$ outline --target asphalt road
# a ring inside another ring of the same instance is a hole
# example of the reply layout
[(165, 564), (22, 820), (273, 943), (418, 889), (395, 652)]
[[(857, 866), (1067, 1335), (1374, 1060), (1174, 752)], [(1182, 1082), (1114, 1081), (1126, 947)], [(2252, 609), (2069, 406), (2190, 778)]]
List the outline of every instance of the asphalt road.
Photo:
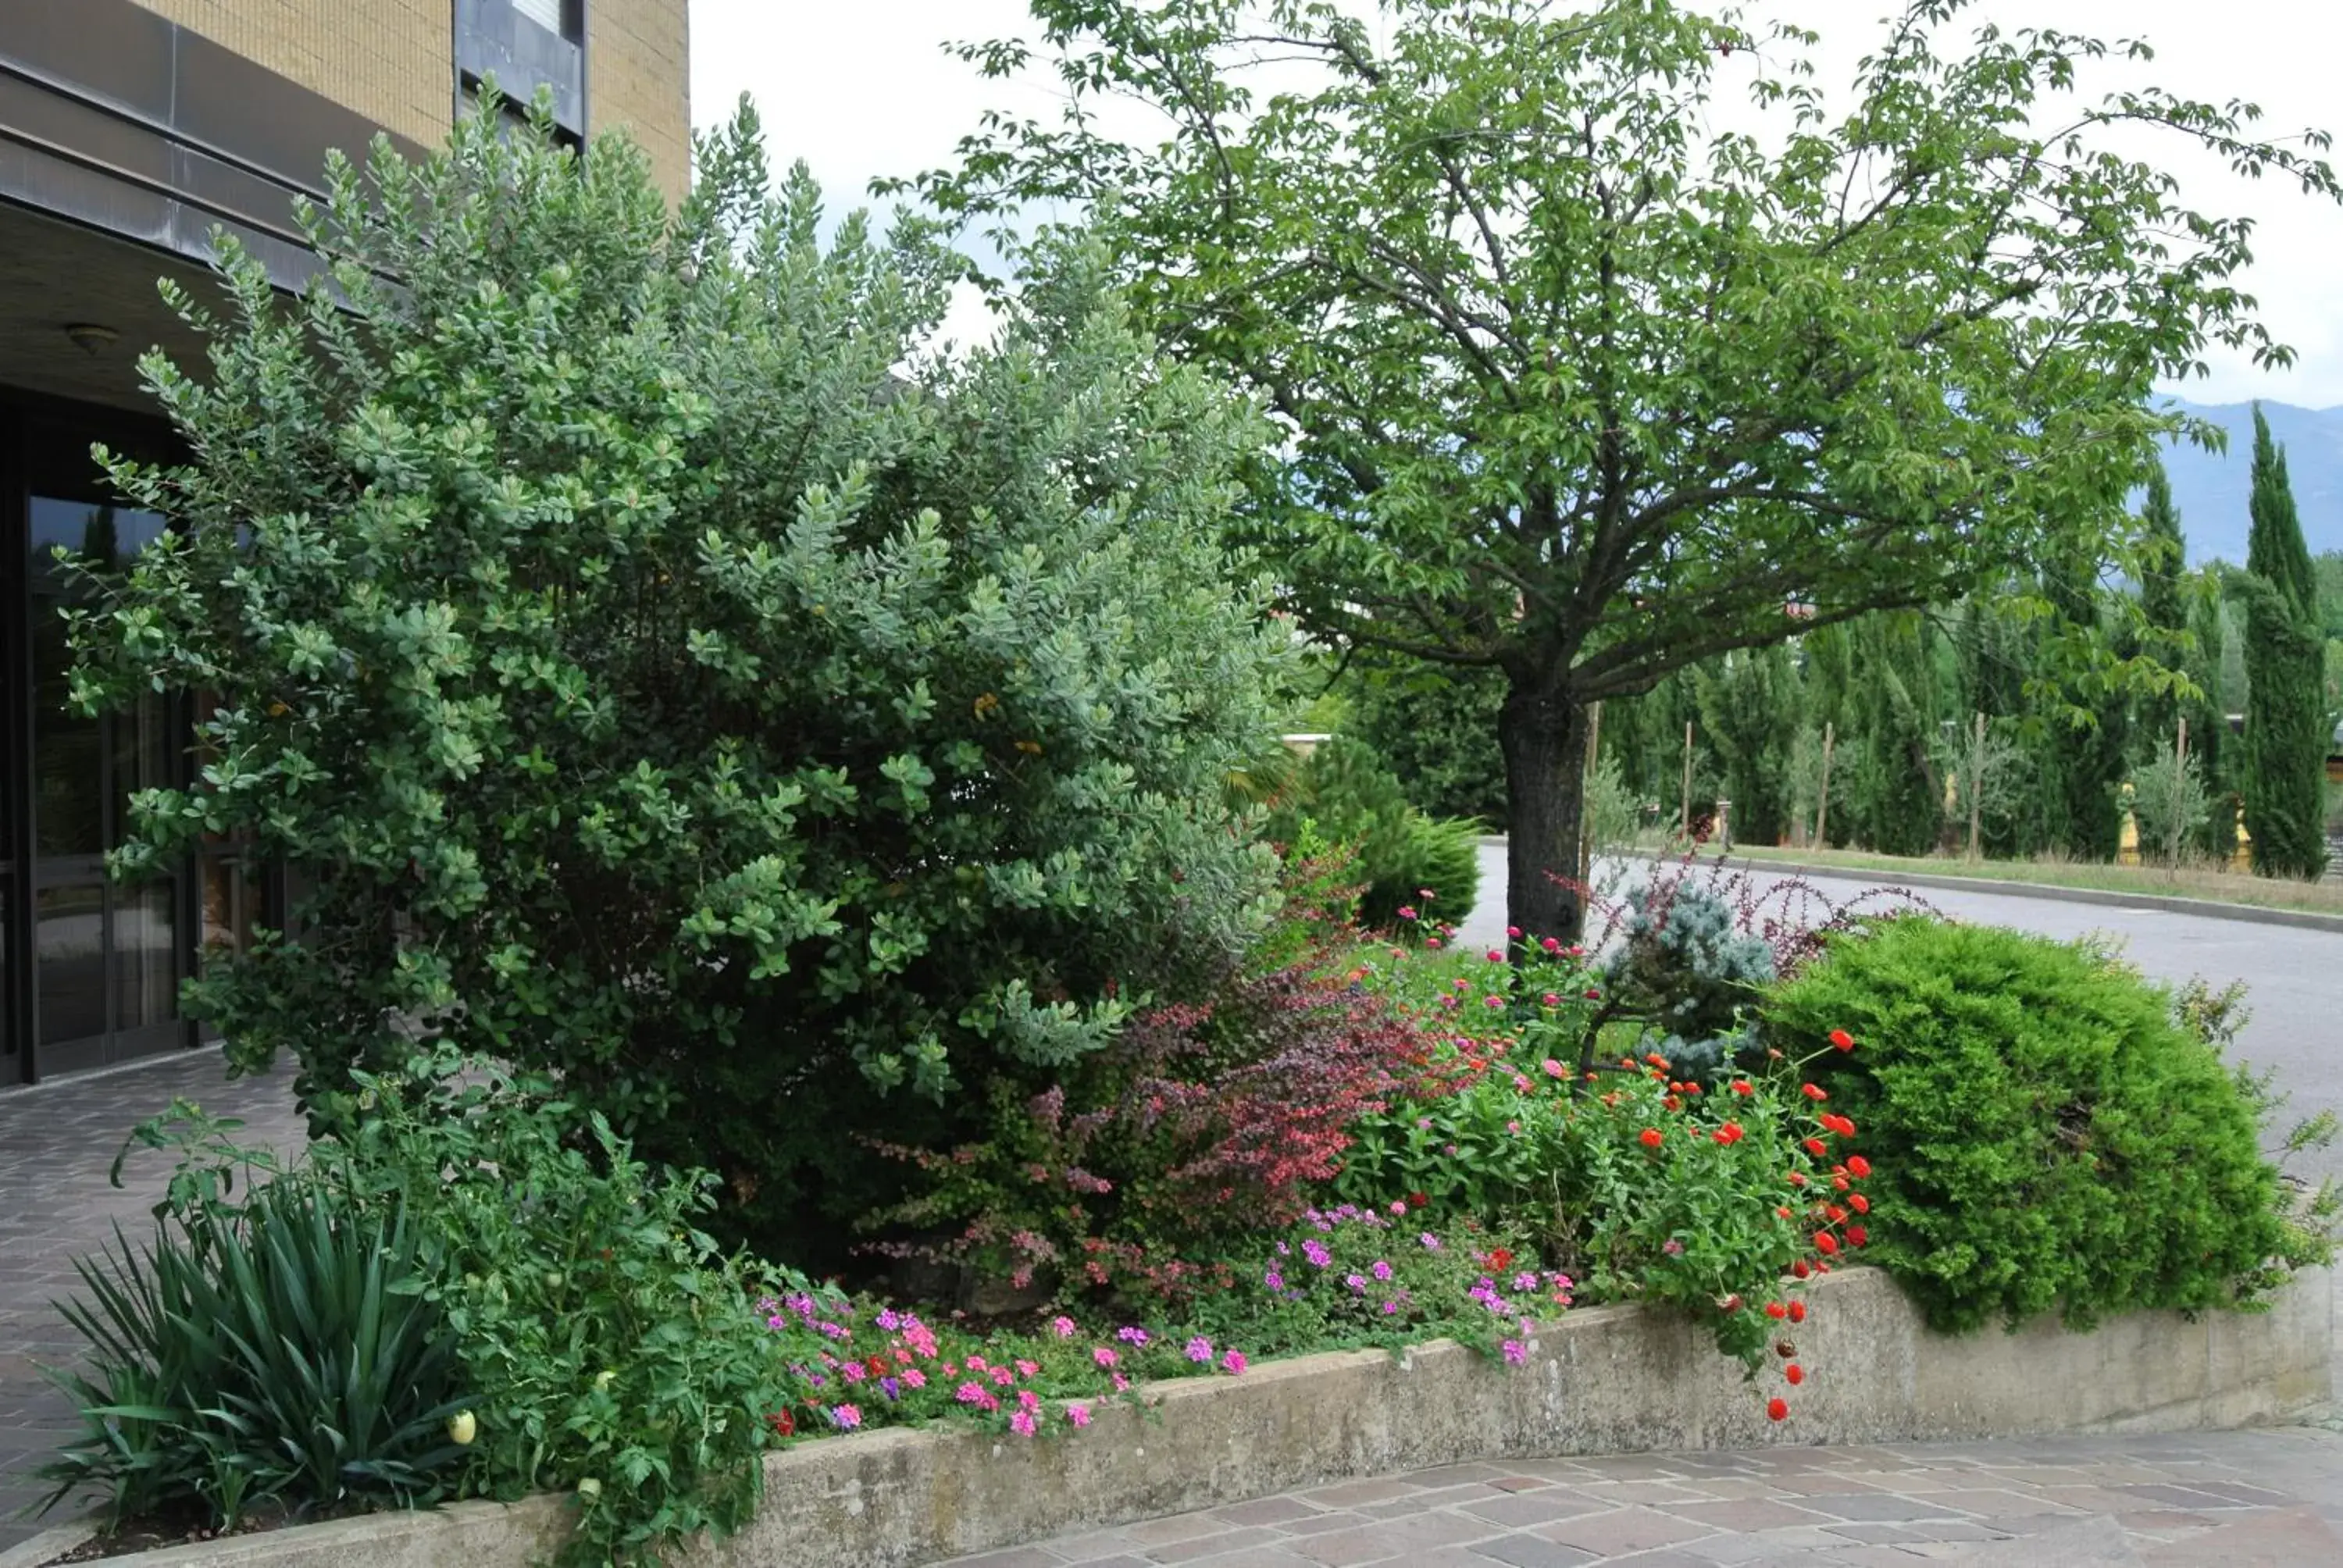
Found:
[[(2128, 957), (2151, 977), (2177, 983), (2199, 976), (2217, 985), (2237, 979), (2246, 981), (2250, 1019), (2238, 1041), (2242, 1057), (2257, 1068), (2275, 1070), (2278, 1083), (2290, 1097), (2278, 1117), (2282, 1129), (2323, 1109), (2343, 1116), (2343, 934), (2155, 910), (1931, 888), (1920, 893), (1929, 905), (1956, 919), (2015, 928), (2064, 939), (2098, 932), (2119, 938)], [(1461, 928), (1463, 939), (1476, 945), (1503, 940), (1505, 879), (1504, 850), (1485, 845), (1481, 851), (1481, 900)], [(2296, 1168), (2301, 1175), (2330, 1174), (2343, 1180), (2343, 1140), (2338, 1145), (2304, 1157)], [(1842, 900), (1878, 883), (1875, 879), (1807, 879), (1830, 898)]]

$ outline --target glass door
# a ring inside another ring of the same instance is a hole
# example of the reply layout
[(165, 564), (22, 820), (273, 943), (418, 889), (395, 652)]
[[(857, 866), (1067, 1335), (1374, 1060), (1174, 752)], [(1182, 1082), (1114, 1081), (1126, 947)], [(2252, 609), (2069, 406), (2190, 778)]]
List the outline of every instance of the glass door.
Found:
[(30, 621), (30, 954), (33, 1043), (40, 1076), (111, 1063), (186, 1043), (176, 1001), (185, 945), (180, 930), (186, 891), (177, 874), (136, 885), (117, 884), (106, 875), (105, 854), (125, 838), (131, 795), (170, 780), (185, 723), (170, 698), (148, 694), (131, 711), (92, 718), (72, 709), (69, 698), (70, 651), (60, 611), (79, 592), (76, 577), (55, 557), (60, 548), (77, 564), (100, 572), (119, 570), (162, 530), (158, 516), (80, 498), (35, 494), (28, 498), (25, 568)]

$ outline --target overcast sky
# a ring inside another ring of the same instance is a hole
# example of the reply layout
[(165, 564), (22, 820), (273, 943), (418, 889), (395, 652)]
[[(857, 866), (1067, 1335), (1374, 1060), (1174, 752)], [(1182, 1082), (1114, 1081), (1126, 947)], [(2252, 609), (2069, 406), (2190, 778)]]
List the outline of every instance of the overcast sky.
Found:
[[(805, 158), (839, 206), (861, 204), (873, 176), (910, 174), (949, 163), (953, 145), (989, 106), (1040, 115), (1052, 111), (1047, 83), (990, 84), (942, 50), (944, 43), (1032, 33), (1023, 0), (690, 0), (693, 115), (702, 126), (723, 119), (744, 91), (756, 100), (777, 162)], [(1983, 0), (1973, 11), (1977, 20), (2147, 39), (2158, 57), (2123, 78), (2217, 102), (2236, 97), (2262, 106), (2262, 135), (2289, 136), (2308, 126), (2343, 126), (2343, 0)], [(2176, 389), (2200, 402), (2262, 397), (2315, 407), (2343, 405), (2343, 211), (2304, 196), (2291, 182), (2239, 180), (2210, 159), (2179, 164), (2184, 198), (2207, 212), (2254, 217), (2256, 264), (2242, 280), (2275, 335), (2300, 354), (2294, 369), (2268, 374), (2216, 347), (2211, 379)], [(1781, 0), (1755, 13), (1793, 19), (1823, 34), (1826, 90), (1875, 39), (1895, 0)], [(953, 325), (966, 337), (977, 318), (961, 316)]]

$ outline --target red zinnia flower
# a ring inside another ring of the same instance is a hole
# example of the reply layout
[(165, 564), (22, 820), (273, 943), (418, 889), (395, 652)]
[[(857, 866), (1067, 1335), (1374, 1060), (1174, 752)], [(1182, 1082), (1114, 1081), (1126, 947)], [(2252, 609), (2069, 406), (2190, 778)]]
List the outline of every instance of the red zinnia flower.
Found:
[(1785, 1304), (1777, 1301), (1766, 1302), (1764, 1311), (1767, 1316), (1778, 1321), (1786, 1318), (1789, 1310)]
[(1803, 1141), (1803, 1146), (1810, 1154), (1818, 1158), (1827, 1153), (1826, 1147), (1819, 1138), (1810, 1137)]
[(1871, 1165), (1863, 1156), (1857, 1155), (1850, 1158), (1847, 1163), (1847, 1169), (1850, 1174), (1859, 1179), (1868, 1177), (1871, 1173)]
[(1815, 1244), (1817, 1250), (1826, 1256), (1835, 1254), (1838, 1249), (1838, 1240), (1828, 1231), (1817, 1232), (1815, 1238)]
[(1789, 1319), (1793, 1323), (1803, 1322), (1806, 1315), (1805, 1303), (1802, 1301), (1793, 1301), (1788, 1307)]
[(1825, 1204), (1824, 1211), (1826, 1219), (1834, 1223), (1841, 1222), (1845, 1217), (1845, 1211), (1835, 1204)]
[(1664, 1141), (1664, 1135), (1658, 1129), (1646, 1127), (1639, 1135), (1639, 1140), (1645, 1147), (1656, 1149), (1661, 1146)]
[(1851, 1193), (1848, 1203), (1858, 1213), (1867, 1213), (1869, 1207), (1868, 1198), (1860, 1192)]
[(1801, 1092), (1809, 1099), (1817, 1101), (1825, 1101), (1828, 1097), (1826, 1091), (1815, 1083), (1801, 1083)]
[(1860, 1247), (1867, 1244), (1867, 1233), (1865, 1227), (1859, 1224), (1848, 1226), (1846, 1233), (1849, 1240), (1854, 1245)]
[(1802, 1280), (1808, 1277), (1810, 1271), (1808, 1264), (1803, 1260), (1795, 1260), (1791, 1266), (1791, 1271), (1794, 1276)]
[(1421, 1191), (1412, 1191), (1407, 1195), (1406, 1201), (1412, 1209), (1420, 1209), (1428, 1205), (1429, 1200), (1427, 1193)]
[(1788, 1407), (1785, 1401), (1779, 1397), (1775, 1397), (1767, 1402), (1766, 1412), (1769, 1419), (1777, 1422), (1785, 1419), (1788, 1412)]
[(1745, 1080), (1735, 1080), (1730, 1086), (1734, 1093), (1745, 1096), (1754, 1095), (1755, 1091), (1754, 1084)]
[(1842, 1029), (1835, 1029), (1829, 1032), (1828, 1038), (1831, 1044), (1840, 1051), (1850, 1051), (1854, 1047), (1855, 1042), (1853, 1036)]
[(1800, 1385), (1805, 1377), (1802, 1367), (1795, 1362), (1785, 1367), (1785, 1381), (1793, 1386)]

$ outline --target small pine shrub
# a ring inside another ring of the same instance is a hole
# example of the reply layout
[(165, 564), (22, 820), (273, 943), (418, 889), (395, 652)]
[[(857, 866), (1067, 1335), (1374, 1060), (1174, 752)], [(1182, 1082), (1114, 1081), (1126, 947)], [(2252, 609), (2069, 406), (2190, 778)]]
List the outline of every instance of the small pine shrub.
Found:
[(1835, 1028), (1851, 1031), (1862, 1050), (1824, 1053), (1815, 1069), (1835, 1111), (1861, 1129), (1865, 1149), (1879, 1152), (1883, 1177), (1873, 1195), (1873, 1259), (1889, 1266), (1938, 1328), (1962, 1332), (1996, 1318), (2014, 1324), (2055, 1308), (2075, 1328), (2127, 1310), (2248, 1305), (2295, 1265), (2324, 1256), (2327, 1245), (2285, 1212), (2278, 1171), (2259, 1152), (2268, 1097), (2258, 1081), (2225, 1064), (2212, 1043), (2176, 1020), (2172, 997), (2101, 948), (1990, 928), (1905, 917), (1832, 938), (1823, 957), (1774, 993), (1762, 1014), (1766, 1044), (1795, 1057), (1823, 1047)]
[(1338, 735), (1319, 746), (1294, 777), (1290, 792), (1271, 816), (1267, 830), (1275, 841), (1292, 845), (1308, 827), (1321, 837), (1344, 845), (1352, 851), (1351, 877), (1361, 885), (1355, 917), (1362, 925), (1383, 930), (1397, 923), (1399, 909), (1421, 903), (1423, 890), (1432, 890), (1441, 919), (1459, 921), (1471, 910), (1478, 890), (1477, 822), (1470, 819), (1433, 818), (1411, 807), (1395, 775), (1374, 749), (1353, 739)]

